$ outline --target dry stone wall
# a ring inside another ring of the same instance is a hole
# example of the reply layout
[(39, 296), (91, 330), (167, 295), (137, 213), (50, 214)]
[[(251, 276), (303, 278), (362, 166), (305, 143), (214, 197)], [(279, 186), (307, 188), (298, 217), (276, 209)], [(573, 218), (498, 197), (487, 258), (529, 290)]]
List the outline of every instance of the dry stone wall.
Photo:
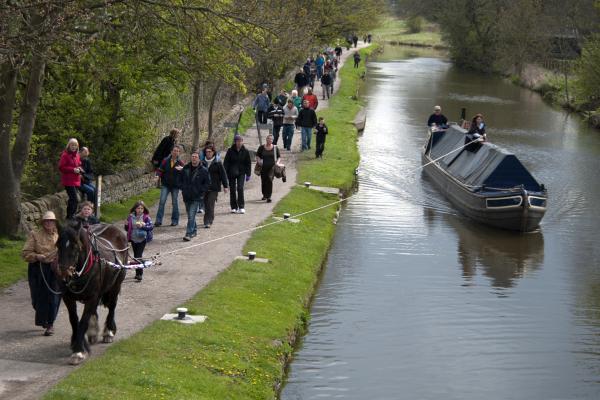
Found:
[[(101, 200), (102, 204), (119, 201), (143, 193), (149, 189), (154, 185), (154, 174), (152, 170), (147, 168), (139, 168), (126, 171), (122, 173), (103, 177)], [(25, 233), (37, 227), (42, 216), (48, 210), (54, 211), (58, 219), (63, 220), (66, 216), (66, 208), (68, 197), (65, 190), (54, 194), (47, 195), (35, 200), (21, 204), (21, 209), (22, 213), (21, 218), (20, 231)]]

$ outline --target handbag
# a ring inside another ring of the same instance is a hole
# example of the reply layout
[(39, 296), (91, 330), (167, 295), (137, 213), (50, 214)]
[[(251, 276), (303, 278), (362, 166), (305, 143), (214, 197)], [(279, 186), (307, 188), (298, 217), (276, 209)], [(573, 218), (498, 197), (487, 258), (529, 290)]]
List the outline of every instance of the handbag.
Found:
[(285, 165), (281, 164), (275, 164), (274, 169), (274, 176), (277, 178), (282, 178), (284, 175), (285, 177)]
[(259, 176), (261, 175), (261, 171), (262, 169), (261, 165), (257, 162), (254, 167), (254, 173)]

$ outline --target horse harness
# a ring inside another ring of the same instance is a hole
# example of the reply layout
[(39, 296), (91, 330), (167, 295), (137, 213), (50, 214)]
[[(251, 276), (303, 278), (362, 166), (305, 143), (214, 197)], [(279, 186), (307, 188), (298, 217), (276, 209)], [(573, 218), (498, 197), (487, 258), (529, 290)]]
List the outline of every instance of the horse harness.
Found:
[[(77, 295), (82, 293), (86, 290), (96, 271), (103, 274), (103, 268), (93, 268), (94, 265), (98, 264), (102, 267), (102, 264), (107, 265), (108, 260), (100, 256), (99, 245), (98, 239), (108, 243), (108, 245), (101, 243), (99, 244), (106, 249), (110, 250), (113, 254), (115, 262), (113, 263), (123, 268), (124, 264), (120, 261), (117, 252), (128, 251), (129, 245), (124, 249), (115, 249), (109, 241), (99, 236), (107, 229), (107, 225), (97, 232), (93, 232), (89, 225), (84, 227), (90, 240), (90, 246), (85, 261), (79, 270), (74, 272), (74, 277), (66, 283), (67, 290), (72, 293)], [(115, 274), (113, 281), (109, 287), (111, 287), (120, 274)]]

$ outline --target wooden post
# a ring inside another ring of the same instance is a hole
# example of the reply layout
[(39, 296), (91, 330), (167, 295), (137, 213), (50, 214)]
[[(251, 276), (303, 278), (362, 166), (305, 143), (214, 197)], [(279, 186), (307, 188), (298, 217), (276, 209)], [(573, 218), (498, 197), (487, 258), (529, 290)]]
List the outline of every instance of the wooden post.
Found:
[(101, 208), (102, 188), (102, 175), (97, 176), (97, 188), (96, 203), (95, 207), (96, 213), (96, 217), (99, 219), (101, 215)]

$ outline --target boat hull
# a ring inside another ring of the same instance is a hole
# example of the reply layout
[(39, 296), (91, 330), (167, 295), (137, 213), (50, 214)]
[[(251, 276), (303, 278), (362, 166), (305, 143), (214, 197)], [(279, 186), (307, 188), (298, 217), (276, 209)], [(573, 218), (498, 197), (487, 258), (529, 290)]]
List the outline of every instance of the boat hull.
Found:
[[(457, 210), (476, 221), (493, 227), (516, 231), (529, 232), (537, 229), (545, 213), (545, 207), (530, 206), (527, 193), (523, 192), (508, 191), (491, 193), (475, 193), (452, 176), (431, 159), (427, 154), (423, 152), (422, 161), (424, 166), (423, 172)], [(488, 203), (495, 200), (509, 198), (516, 199), (520, 195), (522, 203), (518, 206), (513, 205), (504, 207), (488, 207)]]

